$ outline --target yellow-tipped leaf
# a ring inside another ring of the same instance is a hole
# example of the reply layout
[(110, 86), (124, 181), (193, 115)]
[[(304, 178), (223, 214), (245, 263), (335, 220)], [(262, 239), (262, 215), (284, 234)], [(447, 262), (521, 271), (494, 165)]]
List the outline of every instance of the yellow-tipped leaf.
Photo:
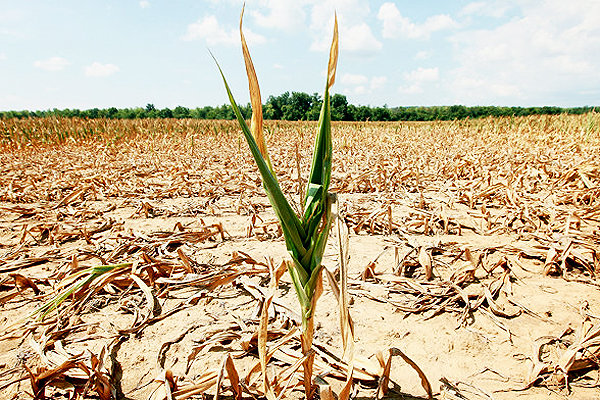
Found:
[(269, 157), (263, 132), (263, 118), (261, 94), (257, 77), (242, 28), (243, 22), (244, 7), (242, 9), (239, 26), (242, 49), (248, 81), (252, 112), (250, 128), (252, 134), (257, 144), (261, 154), (272, 171), (272, 166)]

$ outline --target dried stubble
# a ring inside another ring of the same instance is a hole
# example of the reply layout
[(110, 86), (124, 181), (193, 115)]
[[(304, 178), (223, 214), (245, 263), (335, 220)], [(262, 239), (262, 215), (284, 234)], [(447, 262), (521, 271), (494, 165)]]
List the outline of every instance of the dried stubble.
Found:
[[(581, 116), (529, 117), (429, 123), (332, 123), (334, 152), (331, 188), (347, 199), (342, 215), (357, 234), (391, 235), (391, 249), (398, 249), (395, 274), (381, 274), (381, 261), (374, 261), (364, 279), (349, 279), (350, 294), (364, 296), (366, 286), (380, 285), (391, 294), (385, 299), (400, 311), (430, 316), (454, 312), (462, 323), (469, 324), (469, 314), (480, 312), (491, 317), (511, 338), (509, 320), (532, 312), (524, 303), (510, 304), (511, 282), (521, 265), (584, 284), (597, 285), (600, 206), (600, 137), (598, 113)], [(74, 119), (2, 120), (5, 135), (0, 154), (0, 204), (1, 210), (0, 287), (7, 292), (0, 299), (5, 307), (40, 305), (79, 272), (94, 265), (136, 262), (136, 270), (127, 269), (104, 287), (94, 283), (67, 300), (67, 305), (48, 315), (45, 325), (30, 323), (27, 329), (42, 337), (72, 338), (81, 327), (65, 318), (64, 312), (74, 310), (83, 315), (94, 314), (93, 302), (79, 304), (92, 290), (100, 303), (114, 304), (135, 294), (141, 299), (138, 319), (118, 329), (142, 329), (196, 303), (208, 293), (218, 293), (230, 282), (241, 282), (245, 273), (267, 277), (271, 268), (241, 254), (221, 262), (199, 263), (190, 255), (228, 239), (237, 244), (241, 237), (229, 237), (209, 228), (181, 226), (184, 232), (150, 233), (127, 232), (109, 216), (111, 209), (129, 207), (138, 210), (131, 218), (144, 219), (191, 216), (205, 218), (234, 214), (255, 216), (254, 234), (258, 240), (271, 240), (281, 234), (275, 230), (259, 235), (268, 205), (250, 154), (241, 151), (234, 122), (177, 120), (149, 121), (83, 121)], [(534, 357), (535, 368), (525, 385), (565, 385), (593, 366), (598, 354), (592, 309), (587, 318), (581, 328), (580, 341), (570, 333), (543, 343)], [(277, 178), (285, 195), (296, 195), (302, 183), (298, 181), (296, 145), (300, 154), (300, 168), (308, 170), (315, 123), (265, 121), (272, 163), (278, 166)], [(78, 365), (64, 358), (46, 366), (46, 375), (66, 380), (70, 372), (56, 368), (72, 368), (75, 377), (96, 367), (100, 382), (110, 375), (89, 356)], [(152, 310), (132, 273), (159, 295), (194, 296), (162, 311)], [(297, 350), (300, 344), (290, 339), (282, 345), (285, 353), (271, 355), (287, 366), (291, 378), (302, 356)], [(495, 235), (511, 238), (509, 244), (489, 246), (452, 244), (453, 238), (467, 235), (471, 238)], [(179, 381), (178, 395), (215, 388), (217, 374), (198, 378), (195, 386)], [(269, 330), (269, 341), (286, 335), (284, 312), (274, 303), (275, 314)], [(264, 394), (254, 373), (241, 386), (252, 393)], [(423, 253), (431, 257), (433, 276), (429, 282), (419, 257)], [(381, 372), (372, 368), (369, 376), (355, 372), (355, 380), (378, 380)], [(333, 368), (318, 355), (315, 364), (317, 374)], [(47, 264), (52, 272), (41, 278), (29, 272)], [(441, 238), (435, 247), (411, 238)], [(165, 392), (174, 387), (172, 375), (163, 378)], [(52, 340), (39, 348), (42, 355), (52, 352)], [(160, 202), (179, 198), (186, 199), (176, 207)], [(31, 385), (51, 384), (34, 374)], [(82, 126), (93, 135), (57, 134), (62, 132), (83, 132)], [(345, 363), (341, 363), (333, 369), (340, 379)], [(82, 267), (72, 269), (74, 252)], [(237, 325), (236, 342), (246, 333)], [(254, 291), (258, 303), (268, 296)], [(277, 382), (277, 392), (285, 392), (283, 383)], [(18, 378), (23, 368), (11, 372)], [(558, 354), (555, 360), (546, 355), (553, 352)]]

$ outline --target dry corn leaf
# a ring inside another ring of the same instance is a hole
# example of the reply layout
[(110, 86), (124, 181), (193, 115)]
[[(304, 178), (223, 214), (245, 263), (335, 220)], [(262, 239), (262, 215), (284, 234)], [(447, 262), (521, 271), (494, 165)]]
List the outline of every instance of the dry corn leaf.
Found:
[(421, 247), (419, 251), (418, 260), (420, 265), (424, 268), (425, 272), (425, 279), (429, 281), (433, 278), (433, 270), (431, 257), (429, 253), (425, 247)]

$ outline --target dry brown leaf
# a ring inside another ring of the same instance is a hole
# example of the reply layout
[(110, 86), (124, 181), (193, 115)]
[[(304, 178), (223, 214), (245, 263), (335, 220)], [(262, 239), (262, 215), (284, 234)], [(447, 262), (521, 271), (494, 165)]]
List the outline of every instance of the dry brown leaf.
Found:
[(263, 390), (268, 400), (277, 400), (270, 383), (267, 372), (267, 364), (268, 360), (267, 355), (268, 327), (269, 315), (268, 310), (274, 297), (274, 292), (271, 292), (267, 298), (263, 302), (261, 309), (260, 322), (258, 330), (258, 351), (263, 380)]
[(425, 279), (429, 281), (433, 278), (433, 272), (431, 256), (425, 247), (421, 247), (419, 251), (418, 259), (419, 263), (425, 270)]
[(231, 385), (231, 389), (233, 393), (236, 400), (242, 400), (242, 389), (240, 383), (239, 375), (232, 358), (230, 354), (228, 354), (225, 361), (225, 368)]
[(250, 128), (261, 154), (271, 169), (272, 169), (263, 132), (263, 119), (261, 95), (258, 81), (254, 67), (242, 29), (242, 25), (244, 9), (242, 9), (239, 26), (243, 54), (248, 80), (250, 97), (252, 108), (251, 124)]
[(22, 275), (17, 273), (8, 274), (14, 279), (15, 285), (18, 289), (23, 290), (27, 288), (29, 288), (33, 290), (35, 294), (35, 295), (39, 295), (41, 292), (33, 281), (33, 280)]

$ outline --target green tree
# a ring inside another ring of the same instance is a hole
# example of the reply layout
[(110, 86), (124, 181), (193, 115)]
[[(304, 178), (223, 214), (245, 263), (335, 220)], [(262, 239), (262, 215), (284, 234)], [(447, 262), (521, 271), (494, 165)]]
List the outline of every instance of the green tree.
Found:
[(359, 106), (355, 108), (354, 115), (354, 120), (359, 121), (364, 121), (371, 120), (373, 119), (372, 115), (372, 111), (371, 107), (366, 106), (362, 105), (364, 106)]
[(307, 119), (308, 113), (311, 107), (311, 96), (305, 93), (301, 92), (292, 92), (289, 103), (283, 107), (283, 120), (303, 120)]
[(269, 97), (265, 106), (264, 115), (265, 119), (279, 120), (283, 119), (283, 107), (290, 104), (290, 92), (286, 92), (278, 96), (269, 96)]
[(383, 106), (385, 107), (376, 107), (372, 109), (373, 120), (378, 121), (390, 121), (391, 119), (391, 113), (387, 106)]
[(157, 116), (160, 118), (173, 118), (173, 115), (172, 110), (169, 109), (169, 108), (165, 108), (158, 111)]
[(173, 111), (173, 117), (176, 118), (181, 119), (186, 118), (190, 118), (190, 111), (188, 108), (181, 106), (177, 106)]
[(112, 107), (108, 109), (106, 113), (106, 117), (109, 118), (113, 119), (116, 118), (119, 111), (116, 107)]
[(454, 105), (450, 107), (448, 111), (449, 115), (449, 119), (462, 119), (467, 117), (468, 115), (467, 109), (465, 106), (461, 105)]
[(92, 119), (99, 118), (99, 116), (100, 110), (97, 108), (93, 108), (89, 110), (88, 110), (85, 112), (85, 116)]
[(307, 119), (315, 121), (319, 119), (321, 107), (322, 107), (322, 102), (323, 102), (321, 97), (318, 93), (314, 93), (311, 97), (311, 104), (310, 108), (307, 113)]
[(348, 103), (345, 95), (335, 93), (331, 98), (331, 116), (332, 120), (336, 120), (339, 121), (344, 120), (348, 120)]

